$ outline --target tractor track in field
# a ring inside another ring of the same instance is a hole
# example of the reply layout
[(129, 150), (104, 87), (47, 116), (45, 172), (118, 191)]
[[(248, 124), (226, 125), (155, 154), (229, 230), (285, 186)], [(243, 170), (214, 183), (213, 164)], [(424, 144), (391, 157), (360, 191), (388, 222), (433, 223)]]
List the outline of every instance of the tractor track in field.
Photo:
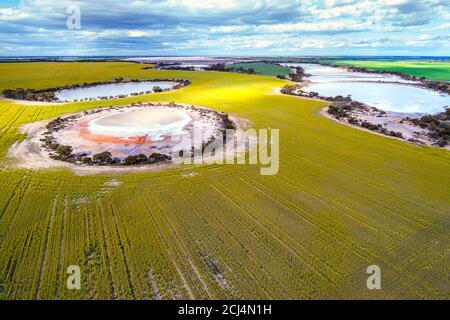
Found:
[(183, 255), (184, 255), (195, 274), (209, 298), (210, 300), (212, 297), (210, 291), (202, 276), (193, 262), (190, 256), (177, 235), (174, 229), (170, 223), (167, 217), (167, 216), (164, 215), (165, 220), (170, 231), (177, 243)]
[[(56, 281), (60, 281), (59, 280), (61, 276), (62, 263), (61, 261), (63, 253), (63, 248), (65, 233), (65, 219), (67, 212), (67, 199), (65, 196), (64, 201), (64, 208), (62, 213), (61, 232), (59, 243), (58, 255), (57, 264), (56, 277)], [(59, 300), (59, 286), (55, 286), (54, 298)]]
[(131, 295), (135, 300), (136, 298), (133, 283), (131, 277), (130, 271), (126, 257), (124, 246), (121, 238), (116, 219), (113, 206), (112, 205), (111, 201), (108, 201), (110, 206), (111, 214), (118, 241), (118, 243), (120, 250), (122, 258), (122, 261), (124, 265), (126, 277), (127, 277), (128, 285)]
[[(357, 212), (349, 207), (345, 204), (339, 202), (332, 199), (317, 191), (304, 191), (307, 189), (305, 185), (301, 184), (299, 181), (295, 181), (295, 183), (300, 185), (303, 187), (302, 192), (309, 195), (311, 197), (324, 204), (329, 205), (334, 204), (339, 211), (346, 215), (375, 232), (379, 232), (378, 228), (382, 228), (384, 231), (390, 234), (384, 233), (392, 240), (398, 241), (402, 239), (392, 231), (385, 226), (371, 219), (371, 224), (362, 220), (365, 217), (356, 217)], [(294, 181), (290, 180), (289, 177), (285, 177), (279, 176), (278, 179), (290, 185), (294, 186)], [(375, 224), (377, 225), (370, 225)]]
[[(15, 261), (14, 265), (15, 264), (19, 261), (20, 262), (24, 256), (25, 252), (27, 252), (29, 248), (32, 241), (32, 234), (28, 233), (21, 247), (22, 248), (21, 250), (19, 259)], [(10, 295), (15, 299), (16, 299), (17, 286), (12, 285), (14, 284), (15, 278), (17, 274), (14, 269), (15, 268), (11, 268), (9, 277), (11, 285), (10, 287), (9, 294)]]
[[(272, 281), (276, 283), (277, 282), (264, 268), (257, 260), (252, 252), (241, 242), (239, 240), (230, 230), (230, 229), (226, 227), (225, 223), (220, 219), (217, 216), (209, 207), (205, 206), (205, 210), (217, 221), (217, 223), (227, 236), (228, 235), (231, 238), (237, 246), (247, 254), (247, 258), (251, 260), (254, 264), (260, 267), (266, 277)], [(269, 297), (271, 296), (265, 284), (259, 278), (255, 277), (254, 272), (249, 269), (246, 264), (238, 265), (238, 267), (243, 269), (246, 275), (259, 285), (259, 290), (263, 292), (265, 297)], [(234, 265), (238, 261), (233, 261)], [(280, 285), (280, 288), (284, 289)]]
[[(328, 170), (332, 171), (339, 176), (347, 177), (353, 180), (374, 188), (383, 193), (387, 193), (386, 189), (382, 186), (380, 186), (366, 179), (358, 178), (350, 174), (345, 173), (329, 166), (319, 164), (320, 163), (309, 160), (303, 157), (296, 157), (304, 161), (306, 161), (313, 165), (328, 169)], [(419, 202), (406, 196), (401, 196), (405, 200), (433, 211), (439, 214), (443, 213), (438, 209), (430, 207), (425, 204)], [(405, 219), (410, 220), (420, 225), (425, 226), (424, 223), (426, 221), (417, 221), (406, 215), (399, 212), (393, 211), (398, 215), (402, 215)], [(392, 188), (392, 190), (398, 194), (402, 193), (398, 189)], [(293, 158), (297, 156), (292, 155)], [(292, 170), (296, 170), (293, 167)], [(417, 219), (421, 219), (418, 216)]]
[[(381, 192), (386, 193), (385, 186), (379, 184), (371, 180), (367, 179), (344, 172), (335, 168), (335, 166), (330, 166), (322, 164), (318, 161), (314, 161), (301, 156), (293, 154), (289, 155), (294, 159), (298, 159), (309, 163), (314, 166), (318, 166), (332, 171), (338, 175), (351, 178), (353, 180), (358, 181), (374, 188)], [(424, 203), (418, 201), (406, 195), (402, 195), (404, 199), (417, 205), (433, 211), (436, 213), (440, 214), (442, 213), (440, 209), (434, 208)], [(397, 194), (403, 193), (402, 191), (391, 186), (389, 188)], [(314, 148), (320, 148), (316, 145), (314, 145)], [(295, 166), (291, 166), (291, 169), (295, 169)], [(346, 170), (346, 172), (351, 172), (351, 170)], [(450, 170), (450, 166), (448, 166), (449, 171)], [(325, 151), (326, 149), (321, 148)], [(420, 221), (416, 223), (421, 223)]]
[(25, 111), (25, 108), (22, 108), (15, 118), (14, 119), (14, 120), (8, 122), (8, 125), (5, 126), (0, 129), (0, 140), (2, 140), (6, 133), (12, 128), (16, 129), (17, 127), (17, 125), (15, 124)]
[[(362, 257), (362, 253), (365, 256), (365, 260), (369, 262), (370, 261), (381, 261), (391, 268), (392, 269), (403, 273), (406, 278), (413, 282), (415, 281), (414, 275), (407, 272), (403, 269), (400, 269), (397, 265), (397, 263), (393, 261), (389, 258), (385, 256), (386, 257), (383, 257), (378, 254), (374, 252), (372, 253), (352, 242), (352, 246), (346, 245), (341, 241), (336, 238), (337, 242), (338, 241), (345, 247), (349, 250)], [(358, 253), (355, 249), (355, 248), (359, 248), (361, 252), (361, 253)]]
[[(256, 258), (252, 253), (244, 244), (237, 239), (233, 234), (217, 216), (208, 206), (204, 206), (204, 209), (208, 211), (211, 216), (216, 220), (219, 225), (226, 233), (230, 235), (231, 239), (242, 249), (250, 256), (252, 257), (251, 260), (263, 270), (268, 279), (272, 281), (277, 283), (277, 281), (270, 273), (265, 270), (264, 266), (258, 262)], [(176, 197), (180, 199), (185, 198), (186, 202), (190, 203), (192, 211), (196, 213), (199, 219), (205, 220), (202, 222), (208, 225), (212, 225), (204, 219), (197, 207), (203, 206), (203, 204), (199, 199), (195, 204), (190, 200), (186, 199), (184, 193), (180, 191)], [(259, 283), (260, 288), (265, 288), (264, 284), (254, 277), (252, 272), (245, 266), (245, 270), (249, 276)], [(192, 240), (197, 239), (202, 235), (197, 235), (194, 237), (189, 230), (185, 228), (187, 233)], [(265, 295), (270, 296), (267, 290), (264, 289)], [(282, 286), (278, 283), (279, 287), (285, 291)], [(186, 220), (183, 225), (188, 223)], [(211, 226), (212, 230), (213, 229), (217, 228)], [(182, 219), (182, 216), (177, 218)]]
[(40, 262), (38, 276), (37, 278), (35, 290), (33, 295), (33, 299), (35, 300), (39, 298), (39, 293), (42, 280), (46, 257), (47, 252), (48, 240), (50, 231), (55, 213), (56, 203), (57, 205), (58, 200), (58, 196), (56, 196), (53, 202), (45, 231), (44, 245), (42, 254)]
[[(311, 263), (307, 262), (294, 248), (281, 238), (275, 235), (275, 233), (271, 231), (269, 227), (259, 221), (254, 215), (259, 213), (250, 205), (245, 200), (242, 205), (235, 202), (248, 217), (251, 221), (257, 225), (272, 238), (282, 246), (288, 252), (297, 258), (300, 263), (305, 266), (314, 274), (318, 275), (323, 281), (335, 284), (335, 281), (331, 278), (327, 276), (319, 269), (313, 267)], [(283, 230), (284, 229), (279, 228), (282, 232), (282, 234), (293, 240), (294, 243), (297, 244), (304, 253), (311, 256), (312, 254), (292, 237)], [(222, 185), (221, 191), (231, 200), (233, 196), (237, 196), (230, 189)], [(302, 278), (302, 282), (309, 288), (313, 288), (314, 284), (311, 279), (306, 280)], [(297, 270), (297, 267), (293, 261), (286, 260), (286, 262), (292, 270)], [(332, 274), (337, 275), (337, 273), (331, 268), (325, 264), (322, 265), (329, 270)], [(269, 223), (269, 225), (275, 226), (276, 224), (269, 219), (265, 218)], [(264, 242), (260, 235), (258, 236), (263, 244)], [(321, 260), (315, 261), (321, 263)], [(269, 251), (267, 254), (272, 255)], [(223, 190), (227, 190), (228, 194)]]
[(21, 185), (21, 183), (28, 174), (29, 173), (24, 173), (20, 179), (19, 183), (17, 183), (12, 192), (5, 205), (0, 214), (0, 223), (5, 213), (7, 212), (11, 202), (14, 197), (15, 196), (18, 189)]
[[(320, 230), (323, 235), (328, 237), (332, 241), (330, 242), (337, 241), (342, 245), (345, 246), (343, 238), (348, 241), (348, 237), (343, 234), (337, 231), (343, 239), (338, 239), (333, 237), (329, 236), (329, 230), (319, 222), (314, 222), (314, 216), (309, 212), (305, 209), (298, 206), (298, 205), (288, 201), (284, 202), (285, 199), (281, 199), (268, 190), (258, 182), (254, 181), (254, 186), (259, 187), (262, 192), (266, 193), (268, 197), (269, 197), (276, 203), (294, 213), (302, 220), (303, 220), (318, 230)], [(347, 246), (347, 248), (353, 251), (355, 246)], [(357, 252), (354, 253), (361, 258), (365, 257)], [(302, 212), (306, 214), (306, 216), (299, 213)], [(354, 241), (350, 243), (355, 244)]]
[(107, 268), (108, 270), (107, 275), (108, 273), (108, 279), (110, 290), (110, 298), (113, 300), (117, 299), (117, 296), (113, 280), (111, 264), (110, 258), (107, 241), (104, 223), (103, 215), (103, 211), (101, 207), (101, 203), (100, 198), (97, 198), (97, 206), (100, 220), (103, 239), (104, 244), (103, 242), (105, 252), (104, 256), (106, 263)]

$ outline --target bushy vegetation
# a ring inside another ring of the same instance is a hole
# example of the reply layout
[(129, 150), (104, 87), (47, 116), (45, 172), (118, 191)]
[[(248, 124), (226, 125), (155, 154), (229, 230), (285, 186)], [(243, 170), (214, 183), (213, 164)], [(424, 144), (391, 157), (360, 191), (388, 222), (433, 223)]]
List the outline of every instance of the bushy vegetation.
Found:
[(240, 63), (234, 64), (228, 67), (230, 69), (234, 72), (237, 72), (251, 74), (256, 74), (272, 76), (288, 76), (291, 72), (290, 68), (278, 65), (274, 63), (258, 62), (253, 62), (249, 63)]
[(357, 119), (353, 116), (351, 112), (359, 109), (362, 110), (368, 108), (366, 106), (356, 101), (351, 100), (347, 101), (347, 98), (339, 97), (338, 96), (338, 100), (331, 103), (328, 108), (328, 113), (340, 120), (344, 120), (350, 124), (358, 126), (375, 132), (394, 137), (398, 138), (403, 139), (403, 136), (401, 132), (394, 131), (386, 129), (380, 124), (374, 124), (369, 122), (365, 120), (361, 121)]
[(328, 108), (328, 113), (329, 113), (338, 119), (345, 118), (349, 117), (349, 112), (355, 108), (352, 104), (347, 103), (341, 104), (343, 103), (332, 103)]
[(431, 80), (442, 81), (450, 81), (450, 62), (402, 61), (391, 61), (359, 60), (361, 61), (353, 60), (329, 60), (330, 63), (338, 65), (346, 65), (382, 71), (397, 72), (410, 75), (419, 78), (423, 77)]
[[(59, 101), (55, 94), (55, 91), (79, 88), (84, 88), (112, 83), (133, 82), (140, 82), (140, 79), (133, 79), (126, 81), (121, 77), (117, 77), (112, 81), (101, 81), (90, 83), (85, 82), (82, 84), (67, 85), (58, 87), (49, 88), (41, 90), (17, 88), (18, 89), (7, 89), (3, 91), (3, 95), (5, 98), (22, 100), (51, 102)], [(177, 82), (177, 84), (171, 88), (163, 89), (158, 86), (153, 87), (153, 91), (139, 92), (131, 93), (130, 96), (136, 96), (144, 94), (148, 94), (154, 92), (161, 92), (179, 89), (190, 84), (189, 80), (169, 79), (171, 80), (163, 79), (156, 79), (153, 81), (170, 81)], [(128, 95), (117, 95), (119, 96), (111, 97), (105, 96), (93, 98), (86, 98), (85, 101), (102, 100), (106, 100), (114, 98), (126, 98)]]
[[(74, 154), (72, 146), (62, 145), (56, 142), (53, 134), (73, 123), (71, 122), (80, 118), (81, 114), (76, 114), (70, 116), (62, 117), (58, 117), (48, 122), (46, 126), (47, 131), (43, 133), (43, 137), (39, 140), (43, 142), (42, 146), (51, 152), (49, 156), (53, 159), (74, 163), (87, 165), (114, 166), (126, 166), (146, 164), (152, 164), (172, 160), (171, 156), (166, 154), (153, 153), (147, 157), (145, 154), (132, 154), (127, 156), (123, 159), (114, 156), (108, 151), (101, 152), (89, 157), (88, 154)], [(226, 142), (226, 130), (231, 129), (236, 129), (236, 126), (227, 113), (219, 112), (209, 109), (191, 106), (188, 108), (197, 110), (201, 115), (208, 117), (213, 116), (217, 118), (220, 130), (223, 136), (223, 141)], [(104, 111), (102, 108), (82, 112), (84, 116), (91, 114), (95, 114)], [(166, 105), (170, 108), (181, 107), (172, 101)], [(202, 150), (213, 141), (209, 140), (208, 142), (204, 142), (201, 148)], [(134, 103), (130, 106), (142, 106), (142, 103)], [(110, 106), (109, 110), (118, 108)]]
[(430, 137), (437, 141), (437, 143), (440, 147), (444, 147), (450, 144), (450, 108), (446, 108), (446, 111), (435, 115), (426, 115), (420, 118), (416, 119), (407, 119), (415, 125), (430, 131)]
[(55, 92), (53, 91), (41, 90), (27, 89), (19, 88), (14, 90), (8, 89), (3, 91), (3, 93), (4, 97), (12, 99), (38, 101), (48, 102), (55, 101)]

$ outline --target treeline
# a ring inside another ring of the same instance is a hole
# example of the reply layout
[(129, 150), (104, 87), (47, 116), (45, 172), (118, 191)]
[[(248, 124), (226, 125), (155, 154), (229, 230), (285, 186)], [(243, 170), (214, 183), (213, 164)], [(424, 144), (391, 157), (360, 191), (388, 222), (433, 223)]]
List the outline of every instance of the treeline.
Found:
[[(145, 164), (152, 164), (172, 160), (172, 156), (159, 153), (154, 153), (148, 156), (144, 154), (130, 155), (122, 159), (117, 157), (113, 157), (111, 153), (107, 151), (95, 154), (91, 157), (86, 153), (73, 154), (73, 146), (60, 144), (55, 139), (53, 134), (63, 129), (69, 125), (75, 120), (82, 116), (78, 114), (62, 118), (60, 117), (50, 121), (46, 126), (47, 131), (45, 132), (40, 140), (45, 148), (50, 152), (50, 157), (55, 160), (63, 161), (76, 164), (95, 165), (127, 166)], [(220, 112), (213, 110), (192, 106), (191, 105), (188, 109), (196, 110), (201, 116), (210, 117), (216, 117), (220, 124), (221, 129), (220, 131), (223, 137), (223, 142), (226, 142), (227, 129), (236, 129), (236, 125), (229, 117), (227, 113)], [(102, 108), (83, 112), (83, 115), (92, 115), (106, 110), (108, 108)], [(208, 141), (204, 142), (201, 147), (202, 152), (213, 140), (221, 137), (211, 137)], [(175, 108), (180, 107), (175, 102), (171, 102), (166, 106), (170, 108)], [(141, 103), (132, 103), (131, 107), (146, 106)], [(110, 106), (109, 110), (118, 108)], [(153, 106), (152, 103), (147, 105)], [(192, 149), (193, 155), (195, 150)]]
[(253, 75), (257, 74), (257, 73), (253, 67), (246, 69), (241, 66), (240, 67), (234, 68), (233, 68), (230, 70), (237, 73), (250, 74), (248, 75)]
[[(402, 133), (386, 129), (381, 124), (374, 124), (367, 121), (358, 119), (353, 116), (352, 112), (356, 111), (365, 112), (371, 110), (378, 112), (381, 117), (387, 112), (366, 105), (357, 101), (352, 100), (351, 96), (343, 97), (345, 96), (327, 97), (321, 96), (315, 92), (306, 92), (300, 89), (303, 87), (299, 85), (287, 85), (281, 89), (281, 93), (291, 95), (319, 99), (332, 102), (328, 108), (328, 113), (338, 120), (376, 132), (386, 135), (404, 139)], [(408, 122), (413, 125), (428, 130), (428, 136), (433, 143), (440, 147), (445, 147), (450, 144), (450, 108), (445, 106), (445, 111), (434, 115), (425, 115), (419, 118), (414, 118), (406, 117), (399, 121), (401, 123)]]
[[(398, 138), (404, 139), (402, 133), (384, 128), (381, 124), (374, 124), (367, 121), (358, 119), (352, 116), (352, 111), (359, 110), (366, 110), (370, 108), (359, 102), (351, 100), (346, 101), (335, 101), (329, 105), (328, 109), (328, 113), (335, 117), (336, 119), (340, 120), (344, 120), (350, 124), (364, 128), (384, 135), (391, 136)], [(376, 109), (382, 114), (386, 112)]]
[(76, 163), (92, 165), (126, 166), (148, 164), (153, 164), (170, 160), (172, 158), (168, 155), (157, 153), (153, 153), (148, 156), (144, 154), (130, 155), (122, 159), (115, 157), (108, 151), (95, 154), (91, 157), (86, 154), (74, 154), (72, 146), (56, 143), (52, 137), (47, 136), (41, 140), (50, 152), (50, 157), (55, 160), (65, 161), (71, 163)]
[(217, 63), (219, 64), (214, 64), (210, 66), (209, 67), (207, 70), (212, 71), (225, 72), (229, 72), (232, 70), (224, 64), (222, 63)]
[(127, 166), (149, 164), (153, 164), (171, 160), (171, 156), (159, 153), (153, 153), (148, 156), (142, 153), (137, 155), (130, 155), (122, 159), (116, 157), (112, 157), (111, 153), (107, 151), (101, 153), (95, 154), (91, 157), (83, 157), (81, 161), (85, 164), (102, 165), (123, 166)]
[(175, 63), (158, 63), (156, 67), (148, 67), (143, 69), (163, 70), (171, 70), (190, 71), (195, 71), (195, 67), (191, 66), (183, 66), (183, 65), (179, 63), (173, 64)]
[(365, 112), (371, 109), (376, 111), (381, 115), (386, 114), (385, 111), (370, 107), (364, 104), (353, 100), (350, 95), (345, 97), (340, 95), (333, 97), (320, 96), (317, 92), (306, 92), (301, 90), (299, 85), (287, 85), (280, 90), (284, 94), (319, 99), (331, 102), (327, 112), (335, 118), (341, 121), (344, 121), (352, 125), (358, 126), (378, 133), (404, 139), (402, 133), (386, 129), (381, 124), (373, 124), (365, 120), (361, 121), (353, 116), (351, 112), (358, 111)]
[(287, 85), (281, 88), (281, 93), (288, 95), (293, 95), (302, 97), (318, 99), (328, 101), (351, 101), (351, 97), (347, 96), (347, 97), (340, 96), (332, 97), (322, 96), (318, 94), (320, 93), (314, 92), (307, 92), (302, 90), (303, 86), (301, 85), (296, 84), (294, 85)]
[(310, 75), (306, 73), (304, 69), (301, 67), (293, 67), (294, 70), (295, 68), (295, 72), (292, 72), (287, 76), (280, 75), (276, 77), (280, 79), (285, 79), (290, 80), (294, 82), (302, 82), (304, 78), (310, 76)]
[(229, 129), (236, 129), (236, 127), (233, 121), (231, 121), (228, 114), (226, 113), (219, 113), (218, 116), (220, 117), (223, 124), (222, 127), (223, 125), (224, 130)]
[(230, 67), (222, 63), (218, 63), (220, 64), (215, 64), (210, 66), (206, 69), (209, 71), (228, 72), (233, 72), (246, 74), (253, 75), (257, 74), (256, 70), (252, 67), (246, 69), (241, 66), (236, 68)]
[(8, 89), (3, 91), (3, 96), (6, 98), (20, 100), (39, 101), (48, 102), (52, 102), (56, 100), (55, 93), (56, 90), (40, 90), (28, 89), (18, 88), (14, 90)]

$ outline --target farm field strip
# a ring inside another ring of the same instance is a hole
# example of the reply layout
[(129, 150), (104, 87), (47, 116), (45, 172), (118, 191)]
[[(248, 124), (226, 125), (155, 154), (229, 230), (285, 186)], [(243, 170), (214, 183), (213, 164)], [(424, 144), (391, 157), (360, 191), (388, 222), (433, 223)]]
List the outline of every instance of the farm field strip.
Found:
[[(2, 242), (2, 259), (11, 259), (11, 252), (13, 255), (16, 244), (11, 234), (18, 235), (26, 231), (33, 233), (29, 241), (30, 246), (27, 251), (23, 252), (24, 258), (32, 256), (36, 257), (34, 261), (41, 261), (45, 255), (46, 243), (48, 220), (50, 217), (55, 197), (48, 193), (42, 193), (34, 178), (30, 178), (23, 190), (20, 196), (20, 202), (12, 213), (11, 219), (5, 228), (5, 238)], [(14, 277), (15, 281), (12, 286), (17, 294), (17, 291), (24, 293), (26, 292), (23, 285), (25, 283), (32, 278), (35, 279), (33, 289), (28, 291), (28, 298), (32, 298), (39, 285), (38, 277), (42, 263), (25, 264), (14, 261), (15, 268), (14, 273), (20, 275), (20, 277)], [(28, 212), (34, 212), (35, 224), (29, 224)], [(28, 200), (33, 199), (39, 194), (39, 201), (34, 204)]]
[[(171, 237), (169, 239), (174, 239), (174, 246), (178, 249), (181, 262), (184, 260), (188, 262), (188, 266), (191, 270), (190, 269), (189, 273), (192, 277), (192, 279), (195, 284), (196, 289), (199, 291), (203, 290), (207, 297), (208, 298), (212, 298), (210, 290), (203, 277), (199, 272), (197, 268), (193, 262), (190, 256), (187, 252), (179, 238), (173, 227), (169, 221), (168, 216), (162, 215), (166, 218), (165, 220), (167, 228), (169, 229)], [(191, 241), (195, 241), (196, 240), (191, 238)], [(195, 278), (194, 276), (195, 273)]]
[[(152, 220), (153, 224), (157, 228), (158, 234), (164, 245), (166, 251), (170, 259), (171, 264), (176, 271), (182, 284), (176, 284), (176, 288), (178, 289), (178, 286), (182, 286), (185, 290), (187, 294), (185, 295), (179, 293), (181, 298), (187, 298), (194, 299), (195, 296), (190, 287), (183, 273), (178, 265), (177, 260), (172, 252), (168, 243), (166, 239), (163, 235), (161, 229), (158, 228), (156, 220), (154, 219), (150, 210), (146, 204), (145, 204), (148, 214)], [(174, 273), (172, 273), (169, 277), (174, 278)], [(161, 213), (160, 209), (158, 212)], [(173, 292), (172, 297), (173, 299)]]
[(450, 62), (436, 62), (414, 61), (393, 61), (359, 60), (338, 60), (329, 62), (340, 65), (347, 65), (375, 70), (379, 70), (400, 72), (419, 77), (425, 77), (432, 80), (450, 81)]
[[(397, 268), (396, 264), (397, 262), (396, 260), (389, 262), (389, 259), (383, 259), (383, 257), (379, 256), (375, 256), (376, 260), (380, 261), (384, 261), (386, 263), (390, 263), (392, 264), (389, 269), (396, 268)], [(401, 271), (403, 272), (412, 279), (414, 279), (414, 273), (409, 271), (409, 268), (405, 266), (405, 271)], [(337, 231), (334, 231), (333, 234), (341, 234)], [(362, 255), (366, 256), (368, 255), (363, 252), (361, 252)], [(252, 185), (258, 185), (257, 183), (253, 182)], [(405, 237), (406, 238), (401, 240), (403, 241), (409, 238)], [(369, 261), (370, 261), (374, 259), (372, 258), (370, 259), (366, 260)], [(355, 247), (361, 247), (361, 245), (357, 246)], [(385, 249), (388, 251), (389, 251), (389, 249)], [(399, 243), (403, 243), (401, 242), (396, 242)], [(328, 258), (331, 259), (332, 259), (332, 257)], [(348, 249), (352, 250), (351, 248)], [(399, 270), (401, 269), (399, 268), (398, 268)]]
[[(245, 298), (245, 286), (240, 282), (244, 279), (250, 279), (254, 285), (254, 289), (259, 291), (260, 294), (265, 297), (270, 297), (269, 291), (266, 285), (268, 274), (264, 269), (263, 274), (255, 275), (256, 268), (262, 268), (255, 260), (254, 255), (247, 249), (243, 243), (239, 241), (230, 229), (211, 207), (205, 205), (204, 201), (196, 199), (191, 199), (192, 207), (196, 213), (196, 217), (202, 221), (209, 228), (200, 228), (191, 224), (190, 229), (196, 232), (198, 250), (200, 255), (205, 255), (204, 259), (222, 267), (222, 276), (225, 281), (220, 285), (223, 287), (236, 298)], [(209, 216), (202, 216), (201, 212), (207, 212)], [(240, 288), (241, 295), (237, 295), (237, 288)], [(231, 287), (230, 282), (235, 284)], [(248, 259), (246, 264), (245, 259)]]
[[(42, 255), (39, 264), (39, 271), (37, 277), (36, 285), (35, 290), (33, 295), (33, 299), (38, 299), (39, 295), (39, 291), (41, 286), (42, 280), (42, 276), (46, 260), (49, 241), (49, 239), (50, 229), (56, 227), (53, 223), (54, 218), (55, 214), (55, 209), (57, 202), (58, 198), (56, 197), (52, 206), (50, 210), (48, 221), (48, 223), (44, 232), (43, 249)], [(51, 240), (56, 240), (52, 238)]]
[[(363, 188), (363, 190), (355, 189), (366, 197), (370, 195), (375, 196), (380, 193), (383, 195), (381, 202), (386, 202), (386, 199), (395, 198), (395, 201), (403, 201), (396, 195), (400, 195), (405, 201), (414, 203), (415, 205), (424, 209), (431, 210), (437, 214), (445, 213), (445, 209), (446, 203), (444, 194), (440, 192), (446, 190), (437, 188), (436, 192), (429, 196), (436, 196), (440, 201), (433, 202), (429, 200), (427, 202), (420, 202), (410, 195), (411, 193), (403, 191), (404, 188), (412, 188), (406, 184), (400, 189), (401, 185), (395, 181), (401, 181), (401, 178), (394, 178), (397, 173), (393, 173), (392, 180), (384, 185), (375, 183), (371, 180), (364, 177), (368, 175), (361, 170), (360, 174), (349, 174), (344, 170), (350, 168), (350, 165), (346, 165), (338, 169), (325, 163), (319, 163), (302, 156), (293, 155), (291, 158), (297, 158), (301, 161), (303, 166), (309, 168), (315, 168), (316, 172), (326, 172), (331, 171), (334, 176), (344, 180), (351, 179), (353, 184), (359, 182), (359, 186)], [(373, 195), (370, 193), (363, 193), (364, 186), (376, 191)], [(436, 177), (435, 185), (440, 183), (441, 177)], [(423, 223), (423, 218), (419, 218), (419, 223)], [(446, 183), (442, 180), (442, 187)], [(354, 167), (354, 169), (358, 173), (358, 169)], [(372, 171), (376, 171), (375, 167)], [(404, 177), (404, 179), (408, 179), (408, 177)]]
[[(226, 192), (224, 188), (218, 189), (216, 186), (216, 189), (220, 195), (234, 206), (244, 213), (244, 214), (238, 222), (234, 215), (227, 217), (225, 221), (233, 221), (237, 226), (245, 223), (245, 229), (248, 230), (244, 235), (236, 234), (236, 236), (241, 238), (246, 234), (249, 241), (242, 240), (243, 243), (252, 243), (254, 247), (255, 257), (260, 264), (264, 266), (265, 259), (274, 259), (275, 252), (281, 255), (282, 258), (276, 262), (274, 266), (266, 266), (267, 273), (271, 275), (277, 283), (283, 286), (286, 291), (290, 283), (289, 278), (293, 274), (286, 272), (282, 272), (281, 275), (279, 270), (286, 270), (286, 266), (291, 269), (302, 270), (298, 265), (306, 265), (299, 255), (294, 258), (290, 256), (292, 249), (283, 242), (279, 237), (275, 237), (272, 233), (268, 233), (268, 228), (259, 222), (246, 210), (247, 208), (236, 198), (231, 198)], [(299, 281), (303, 283), (303, 290), (308, 290), (313, 279), (308, 279), (302, 275), (303, 271), (297, 274)], [(276, 242), (269, 246), (267, 244), (271, 238), (275, 238)]]
[[(158, 209), (158, 215), (151, 215), (153, 222), (158, 229), (160, 235), (163, 240), (169, 254), (172, 262), (176, 269), (191, 299), (209, 295), (209, 289), (204, 283), (203, 279), (199, 278), (199, 274), (194, 271), (193, 265), (189, 257), (186, 257), (186, 253), (181, 249), (179, 240), (174, 237), (175, 235), (166, 215), (169, 215), (170, 209), (162, 208), (160, 203), (157, 199), (155, 204)], [(149, 205), (143, 200), (147, 207)]]
[[(315, 190), (303, 191), (302, 199), (303, 198), (309, 199), (316, 202), (316, 206), (318, 206), (320, 211), (326, 212), (327, 211), (331, 211), (331, 208), (338, 208), (345, 216), (341, 215), (338, 220), (336, 215), (329, 215), (328, 219), (332, 219), (336, 223), (344, 219), (348, 216), (348, 224), (353, 219), (353, 226), (357, 221), (356, 225), (360, 224), (359, 227), (367, 228), (374, 232), (369, 235), (378, 241), (383, 240), (389, 240), (389, 243), (397, 241), (401, 239), (395, 231), (389, 228), (389, 226), (384, 225), (385, 219), (381, 216), (382, 221), (374, 220), (374, 215), (378, 213), (378, 210), (370, 211), (365, 215), (361, 214), (361, 211), (354, 209), (354, 204), (345, 202), (346, 197), (342, 197), (339, 201), (333, 199), (328, 195)], [(280, 177), (279, 179), (287, 182), (293, 185), (301, 185), (289, 179), (289, 177)], [(288, 190), (293, 187), (284, 187)], [(380, 228), (384, 232), (380, 233)], [(389, 239), (384, 239), (386, 237)]]
[[(336, 230), (332, 233), (335, 234), (342, 234)], [(253, 185), (259, 186), (258, 185), (258, 184), (254, 182), (253, 181)], [(265, 191), (268, 192), (268, 190)], [(344, 241), (346, 240), (341, 240)], [(378, 259), (380, 258), (379, 256)]]

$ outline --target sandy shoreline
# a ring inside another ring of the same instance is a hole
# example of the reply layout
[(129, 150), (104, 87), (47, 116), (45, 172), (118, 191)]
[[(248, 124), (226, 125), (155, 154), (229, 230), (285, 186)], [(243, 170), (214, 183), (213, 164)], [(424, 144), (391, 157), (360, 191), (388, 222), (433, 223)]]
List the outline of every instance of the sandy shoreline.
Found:
[(387, 113), (387, 116), (379, 117), (365, 114), (358, 117), (353, 114), (354, 117), (360, 120), (367, 121), (374, 124), (380, 124), (388, 130), (399, 132), (405, 137), (401, 138), (387, 135), (379, 132), (373, 131), (363, 127), (339, 120), (328, 113), (328, 106), (319, 110), (318, 114), (334, 121), (351, 127), (360, 130), (384, 137), (401, 141), (407, 143), (419, 146), (428, 146), (443, 149), (450, 150), (450, 146), (441, 147), (437, 147), (431, 139), (427, 136), (428, 132), (427, 130), (407, 123), (399, 123), (405, 117), (398, 115)]
[[(386, 112), (363, 104), (368, 110), (354, 110), (350, 112), (350, 116), (360, 121), (366, 121), (375, 125), (380, 125), (387, 130), (397, 132), (402, 134), (403, 138), (392, 136), (379, 132), (373, 131), (358, 125), (352, 124), (346, 121), (341, 120), (334, 117), (328, 113), (328, 106), (320, 109), (318, 112), (319, 115), (326, 117), (336, 122), (353, 127), (353, 128), (381, 136), (402, 141), (410, 144), (431, 146), (432, 147), (450, 150), (450, 146), (438, 147), (432, 139), (428, 135), (429, 131), (414, 125), (409, 121), (406, 121), (405, 118), (419, 118), (424, 114), (415, 114), (395, 112)], [(324, 102), (330, 104), (334, 102), (318, 98), (309, 97), (293, 94), (283, 94), (281, 91), (282, 88), (277, 88), (274, 93), (287, 96), (291, 96), (303, 99)], [(297, 83), (298, 86), (302, 86), (305, 84), (303, 83)]]

